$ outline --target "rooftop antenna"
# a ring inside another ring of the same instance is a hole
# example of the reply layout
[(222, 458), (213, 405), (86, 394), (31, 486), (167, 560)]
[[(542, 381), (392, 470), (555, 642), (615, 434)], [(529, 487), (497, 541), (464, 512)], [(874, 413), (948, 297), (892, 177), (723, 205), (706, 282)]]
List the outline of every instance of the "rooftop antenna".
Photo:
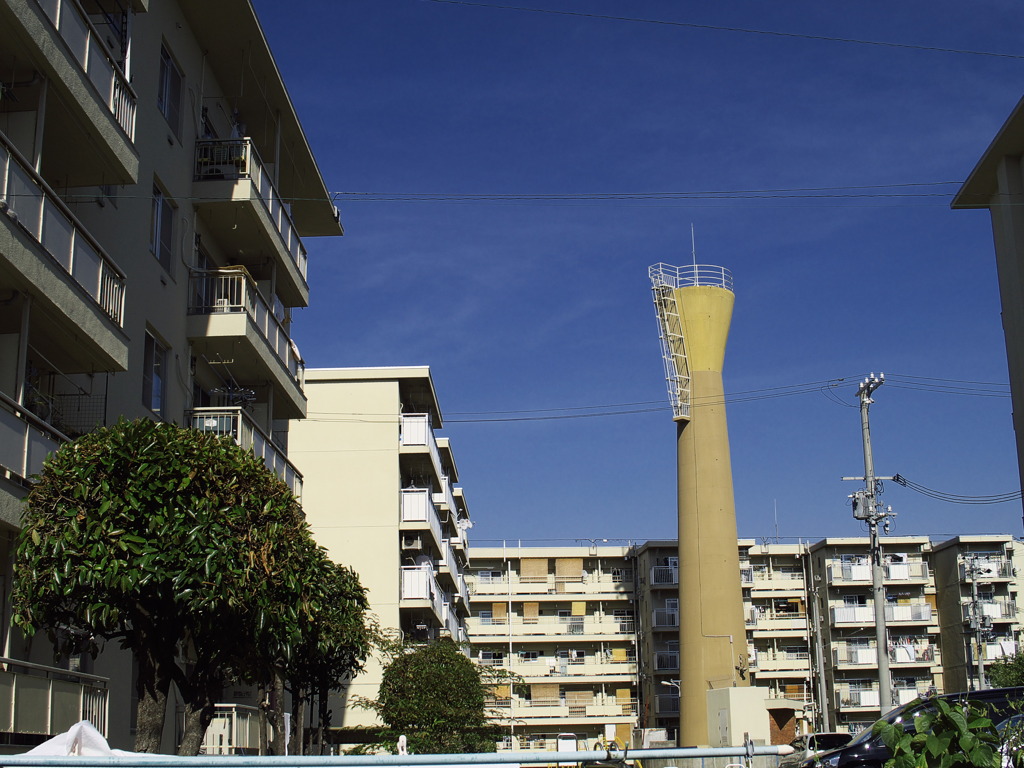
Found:
[(695, 245), (695, 238), (694, 225), (691, 221), (691, 239), (692, 257), (694, 268), (694, 273), (696, 276), (696, 269), (697, 263)]

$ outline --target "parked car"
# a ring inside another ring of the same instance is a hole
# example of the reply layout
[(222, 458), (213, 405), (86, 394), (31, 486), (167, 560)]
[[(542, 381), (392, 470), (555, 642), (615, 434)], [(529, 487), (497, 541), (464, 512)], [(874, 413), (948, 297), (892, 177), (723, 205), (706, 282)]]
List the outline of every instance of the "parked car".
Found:
[(803, 735), (791, 742), (794, 752), (781, 759), (778, 768), (796, 768), (806, 761), (825, 751), (830, 751), (846, 745), (853, 737), (851, 733), (841, 732), (822, 732)]
[[(993, 722), (998, 725), (1015, 715), (1024, 704), (1024, 687), (1016, 687), (946, 694), (896, 708), (881, 718), (890, 723), (899, 724), (907, 731), (914, 732), (914, 718), (934, 707), (930, 702), (937, 698), (952, 702), (971, 701), (989, 708)], [(883, 768), (884, 764), (892, 755), (880, 738), (874, 735), (869, 726), (844, 746), (809, 758), (800, 764), (801, 768), (816, 766), (823, 768)]]

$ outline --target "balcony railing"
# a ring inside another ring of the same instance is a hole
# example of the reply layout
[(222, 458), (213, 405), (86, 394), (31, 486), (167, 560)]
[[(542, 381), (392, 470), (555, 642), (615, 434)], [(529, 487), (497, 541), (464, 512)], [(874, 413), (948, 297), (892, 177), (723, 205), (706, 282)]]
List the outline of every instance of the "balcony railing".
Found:
[(673, 714), (679, 714), (680, 710), (679, 703), (679, 696), (671, 694), (657, 694), (655, 698), (655, 710), (656, 714), (664, 715)]
[(204, 432), (213, 432), (222, 436), (229, 436), (242, 448), (253, 451), (255, 455), (263, 460), (267, 467), (285, 482), (296, 496), (301, 496), (303, 479), (301, 474), (282, 452), (241, 407), (206, 407), (193, 409), (186, 414), (192, 428)]
[(670, 628), (679, 626), (679, 611), (655, 610), (652, 616), (652, 623), (655, 628)]
[(655, 586), (662, 585), (678, 585), (679, 580), (678, 571), (678, 567), (666, 566), (653, 566), (651, 569), (651, 584)]
[(0, 467), (20, 482), (27, 482), (31, 476), (41, 472), (45, 458), (70, 439), (46, 423), (5, 395), (0, 392)]
[(674, 671), (679, 669), (679, 652), (656, 652), (655, 659), (655, 671)]
[(634, 659), (618, 660), (607, 659), (596, 655), (571, 659), (547, 656), (527, 659), (514, 656), (502, 666), (524, 677), (549, 677), (553, 675), (578, 677), (591, 676), (612, 676), (635, 675), (637, 667)]
[[(619, 572), (589, 572), (584, 575), (568, 577), (550, 574), (534, 576), (524, 576), (512, 575), (511, 583), (514, 594), (589, 594), (612, 593), (620, 594), (629, 593), (633, 576), (632, 571), (626, 570)], [(478, 575), (473, 581), (471, 589), (474, 594), (507, 594), (509, 587), (508, 579), (504, 576), (497, 578), (489, 577), (482, 580)]]
[(435, 614), (439, 621), (443, 620), (445, 613), (444, 609), (445, 595), (437, 582), (431, 566), (401, 566), (401, 599), (406, 600), (429, 600)]
[(75, 0), (35, 0), (65, 43), (71, 56), (80, 66), (96, 89), (101, 101), (107, 106), (115, 120), (130, 140), (134, 140), (136, 105), (136, 96), (127, 79), (102, 42), (103, 36), (94, 27)]
[(632, 634), (635, 628), (633, 618), (624, 617), (587, 615), (579, 616), (535, 618), (530, 617), (512, 616), (511, 621), (506, 617), (472, 617), (467, 621), (476, 636), (496, 636), (507, 635), (510, 627), (515, 635), (603, 635)]
[(439, 450), (431, 423), (430, 414), (403, 414), (400, 418), (400, 441), (403, 446), (423, 446), (427, 447), (434, 469), (439, 479), (445, 477)]
[(67, 730), (80, 720), (87, 719), (103, 734), (107, 735), (108, 719), (108, 678), (6, 658), (0, 658), (0, 732), (54, 735)]
[(973, 578), (969, 570), (973, 569), (979, 582), (990, 581), (996, 579), (1012, 579), (1014, 575), (1012, 561), (1002, 558), (990, 558), (984, 559), (978, 558), (969, 563), (961, 562), (959, 566), (960, 581), (969, 581)]
[(258, 289), (254, 281), (243, 271), (237, 268), (226, 268), (219, 270), (192, 273), (189, 278), (190, 296), (189, 313), (210, 315), (246, 313), (263, 338), (296, 383), (300, 377), (301, 362), (295, 351), (288, 333)]
[[(932, 617), (931, 605), (922, 603), (916, 604), (887, 604), (884, 608), (884, 614), (887, 622), (897, 623), (930, 621)], [(874, 623), (874, 605), (858, 605), (856, 606), (836, 606), (831, 608), (832, 624), (853, 623)]]
[(436, 542), (439, 547), (443, 539), (441, 523), (429, 489), (408, 488), (401, 491), (401, 521), (407, 523), (427, 522)]
[(196, 142), (195, 179), (199, 181), (213, 179), (235, 179), (248, 178), (253, 184), (281, 239), (282, 244), (296, 265), (304, 281), (307, 276), (307, 254), (286, 206), (282, 200), (250, 138), (200, 140)]
[[(888, 653), (890, 664), (930, 664), (935, 662), (935, 646), (928, 641), (917, 643), (904, 643), (894, 644)], [(859, 645), (843, 643), (836, 643), (833, 647), (833, 658), (835, 664), (873, 666), (878, 663), (875, 645)]]
[(745, 615), (745, 626), (763, 629), (793, 629), (805, 627), (808, 619), (805, 611), (774, 611), (753, 607)]
[(45, 249), (59, 267), (66, 272), (118, 327), (122, 327), (125, 286), (125, 275), (48, 185), (0, 134), (0, 214), (5, 214)]
[(208, 727), (204, 738), (203, 749), (204, 753), (210, 755), (233, 755), (256, 754), (259, 748), (259, 710), (253, 706), (226, 704), (215, 704), (213, 718)]
[[(987, 601), (978, 601), (979, 612), (981, 616), (1001, 621), (1006, 620), (1014, 620), (1016, 617), (1016, 605), (1014, 600), (991, 600)], [(968, 602), (961, 605), (962, 611), (962, 620), (967, 621), (972, 618), (972, 605)]]
[[(843, 563), (837, 562), (829, 564), (828, 569), (829, 582), (834, 584), (849, 582), (871, 582), (873, 578), (871, 564), (867, 562), (859, 563)], [(927, 563), (920, 561), (889, 563), (884, 565), (884, 581), (927, 581), (930, 577)]]

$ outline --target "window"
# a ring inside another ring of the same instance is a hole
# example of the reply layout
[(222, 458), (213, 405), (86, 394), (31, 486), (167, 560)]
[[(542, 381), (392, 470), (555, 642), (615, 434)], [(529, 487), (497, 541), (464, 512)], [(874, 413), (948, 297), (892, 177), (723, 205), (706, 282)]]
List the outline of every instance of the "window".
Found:
[(174, 240), (174, 223), (175, 213), (173, 204), (158, 186), (154, 184), (153, 193), (151, 231), (151, 251), (166, 271), (170, 272), (172, 263)]
[(161, 51), (157, 100), (158, 109), (164, 116), (176, 137), (180, 139), (181, 121), (181, 100), (183, 76), (167, 49), (162, 46)]
[(539, 651), (519, 651), (518, 656), (520, 663), (532, 663), (539, 662), (540, 658), (540, 654)]
[(165, 405), (165, 391), (167, 356), (167, 348), (158, 341), (154, 336), (147, 332), (145, 338), (143, 377), (143, 403), (158, 416), (162, 416)]

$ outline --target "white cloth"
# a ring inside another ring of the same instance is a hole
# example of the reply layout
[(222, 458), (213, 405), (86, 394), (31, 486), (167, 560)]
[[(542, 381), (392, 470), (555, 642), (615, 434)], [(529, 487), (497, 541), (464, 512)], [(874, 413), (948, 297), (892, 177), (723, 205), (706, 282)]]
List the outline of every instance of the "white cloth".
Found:
[(26, 754), (58, 756), (137, 756), (141, 758), (154, 757), (167, 757), (160, 755), (134, 752), (110, 748), (104, 736), (87, 720), (82, 720), (71, 727), (67, 732), (59, 734), (29, 750)]

